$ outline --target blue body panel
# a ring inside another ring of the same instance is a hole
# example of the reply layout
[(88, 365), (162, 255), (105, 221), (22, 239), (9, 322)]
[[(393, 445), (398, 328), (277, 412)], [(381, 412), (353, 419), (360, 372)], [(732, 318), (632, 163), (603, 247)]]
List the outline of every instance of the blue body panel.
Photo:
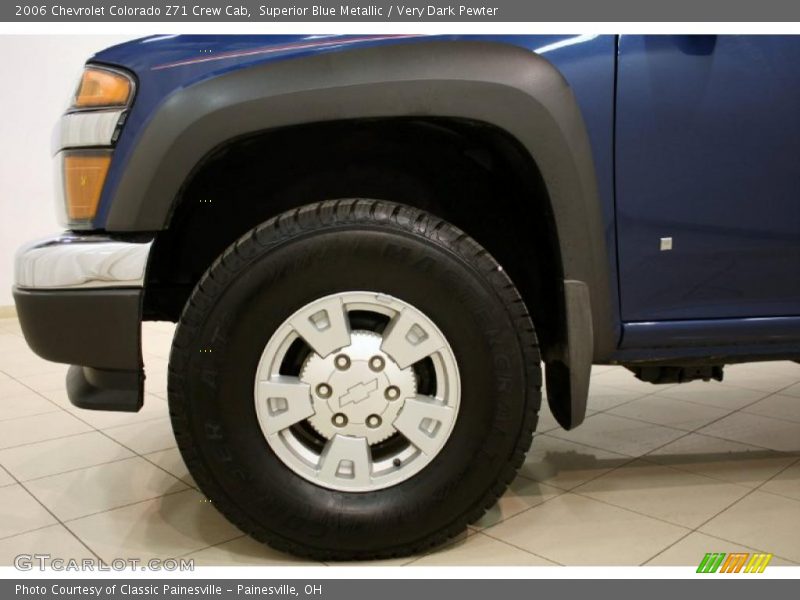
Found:
[[(619, 47), (616, 182), (621, 306), (623, 321), (710, 319), (800, 315), (800, 105), (800, 36), (672, 36), (622, 36)], [(673, 237), (673, 251), (659, 251), (660, 237)]]
[[(620, 349), (615, 359), (624, 361), (662, 358), (666, 346), (674, 356), (694, 356), (704, 348), (724, 355), (736, 344), (738, 353), (764, 357), (792, 343), (800, 356), (800, 317), (800, 288), (800, 110), (800, 38), (744, 36), (597, 36), (591, 35), (379, 36), (155, 36), (108, 48), (91, 60), (131, 69), (138, 79), (137, 97), (119, 140), (94, 225), (103, 228), (118, 183), (140, 135), (158, 108), (175, 91), (222, 74), (260, 64), (359, 47), (438, 40), (476, 40), (516, 45), (547, 58), (571, 85), (583, 115), (592, 148), (604, 222), (612, 289), (621, 292), (612, 299)], [(658, 238), (668, 236), (676, 240), (673, 252), (659, 252)], [(766, 321), (752, 318), (783, 317)]]
[(774, 344), (793, 343), (800, 338), (800, 317), (755, 317), (736, 320), (737, 328), (728, 327), (729, 319), (699, 319), (695, 320), (627, 323), (625, 327), (625, 343), (633, 348), (654, 347), (675, 347), (682, 348), (696, 346), (707, 346), (714, 344), (721, 346), (742, 345), (745, 352), (750, 344), (769, 343)]
[[(248, 36), (242, 35), (208, 36), (169, 35), (148, 37), (108, 48), (96, 54), (91, 60), (123, 67), (135, 73), (139, 84), (135, 102), (118, 142), (94, 226), (103, 229), (117, 185), (141, 133), (158, 107), (175, 91), (229, 72), (268, 62), (378, 45), (438, 40), (473, 40), (509, 44), (531, 50), (554, 64), (570, 84), (583, 114), (592, 147), (604, 220), (612, 289), (617, 290), (613, 160), (614, 92), (616, 36), (580, 35), (380, 36)], [(621, 322), (615, 317), (614, 327), (620, 337), (622, 330)], [(618, 316), (617, 295), (613, 295), (614, 314)]]
[[(103, 50), (94, 56), (91, 60), (121, 66), (134, 72), (139, 82), (136, 100), (118, 142), (112, 166), (94, 226), (103, 228), (117, 183), (140, 133), (158, 107), (174, 91), (231, 71), (269, 62), (369, 46), (437, 40), (477, 40), (511, 44), (525, 48), (544, 56), (559, 69), (573, 89), (589, 130), (606, 220), (609, 250), (615, 249), (613, 195), (613, 133), (615, 53), (616, 41), (614, 36), (357, 36), (232, 36), (156, 36), (130, 42)], [(188, 62), (206, 57), (213, 60)]]

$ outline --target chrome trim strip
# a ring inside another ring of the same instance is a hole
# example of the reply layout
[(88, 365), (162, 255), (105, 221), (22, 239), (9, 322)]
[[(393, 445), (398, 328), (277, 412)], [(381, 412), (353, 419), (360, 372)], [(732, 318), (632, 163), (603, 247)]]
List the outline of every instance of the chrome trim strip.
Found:
[(64, 149), (86, 147), (111, 146), (114, 141), (114, 133), (125, 110), (99, 110), (67, 113), (62, 116), (54, 131), (52, 143), (52, 153), (55, 154)]
[(152, 241), (139, 243), (113, 240), (106, 236), (88, 235), (83, 236), (70, 233), (65, 233), (58, 236), (34, 242), (20, 248), (15, 255), (15, 285), (23, 289), (78, 289), (116, 287), (143, 287), (146, 268)]
[(67, 211), (64, 186), (63, 159), (59, 152), (53, 158), (53, 173), (54, 193), (56, 220), (59, 225), (66, 229), (70, 226)]

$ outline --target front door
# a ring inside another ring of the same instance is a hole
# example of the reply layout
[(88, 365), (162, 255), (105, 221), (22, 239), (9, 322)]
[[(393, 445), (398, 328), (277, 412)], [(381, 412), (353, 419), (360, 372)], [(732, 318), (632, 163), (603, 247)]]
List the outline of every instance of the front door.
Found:
[(616, 197), (621, 308), (624, 322), (800, 315), (800, 36), (620, 36), (616, 123)]

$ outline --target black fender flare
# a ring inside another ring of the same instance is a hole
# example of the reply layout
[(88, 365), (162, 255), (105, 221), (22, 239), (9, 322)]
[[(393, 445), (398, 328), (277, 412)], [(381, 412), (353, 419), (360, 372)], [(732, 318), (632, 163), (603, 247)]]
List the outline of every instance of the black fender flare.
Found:
[(548, 191), (560, 247), (566, 295), (577, 286), (586, 288), (566, 301), (568, 317), (580, 326), (567, 327), (570, 346), (580, 347), (582, 352), (563, 351), (563, 365), (585, 374), (571, 395), (586, 396), (590, 364), (608, 358), (617, 343), (611, 316), (611, 292), (608, 257), (591, 150), (583, 118), (567, 81), (551, 63), (528, 50), (500, 43), (473, 41), (433, 41), (355, 49), (262, 64), (226, 73), (176, 91), (165, 100), (146, 126), (118, 184), (105, 227), (110, 231), (155, 231), (167, 228), (182, 185), (205, 156), (224, 143), (237, 137), (281, 127), (336, 120), (417, 116), (464, 119), (488, 123), (512, 135), (534, 159)]

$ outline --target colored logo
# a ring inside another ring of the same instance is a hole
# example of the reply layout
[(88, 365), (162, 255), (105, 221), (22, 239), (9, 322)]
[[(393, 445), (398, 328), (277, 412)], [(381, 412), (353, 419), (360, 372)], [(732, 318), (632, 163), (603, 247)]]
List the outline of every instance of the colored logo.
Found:
[(765, 553), (706, 553), (699, 565), (696, 572), (699, 573), (763, 573), (773, 556), (773, 554)]

